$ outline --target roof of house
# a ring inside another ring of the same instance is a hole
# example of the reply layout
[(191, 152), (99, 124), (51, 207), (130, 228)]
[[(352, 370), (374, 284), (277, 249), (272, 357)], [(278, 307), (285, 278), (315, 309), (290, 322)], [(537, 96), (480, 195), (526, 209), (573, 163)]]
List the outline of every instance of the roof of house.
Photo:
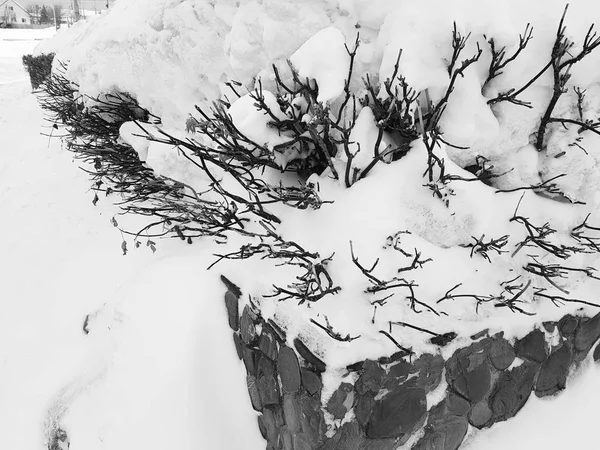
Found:
[(5, 1), (0, 0), (0, 8), (6, 4), (6, 3), (10, 3), (9, 2), (14, 4), (21, 9), (26, 13), (29, 15), (28, 11), (19, 3), (15, 0), (3, 0)]

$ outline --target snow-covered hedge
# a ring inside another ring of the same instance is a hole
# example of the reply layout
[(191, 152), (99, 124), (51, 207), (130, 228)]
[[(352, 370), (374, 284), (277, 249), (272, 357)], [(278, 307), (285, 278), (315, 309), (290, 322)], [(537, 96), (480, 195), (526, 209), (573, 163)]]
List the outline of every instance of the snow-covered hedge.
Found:
[[(267, 319), (274, 318), (293, 335), (302, 335), (331, 367), (342, 366), (373, 354), (392, 353), (399, 346), (420, 353), (447, 343), (456, 332), (465, 337), (487, 327), (515, 336), (542, 320), (555, 319), (582, 306), (594, 308), (598, 242), (598, 116), (600, 109), (597, 39), (581, 8), (571, 8), (566, 16), (554, 3), (542, 11), (529, 1), (502, 10), (493, 2), (467, 2), (469, 7), (457, 11), (443, 2), (431, 2), (427, 15), (421, 4), (359, 1), (263, 2), (187, 2), (117, 2), (111, 13), (39, 47), (39, 51), (56, 51), (58, 60), (69, 61), (64, 80), (75, 81), (83, 112), (98, 107), (111, 92), (126, 92), (150, 113), (161, 118), (162, 124), (145, 125), (137, 119), (120, 123), (119, 144), (137, 151), (137, 164), (153, 170), (152, 176), (174, 181), (181, 198), (150, 192), (134, 212), (156, 216), (135, 238), (171, 235), (188, 240), (208, 235), (225, 244), (218, 260), (260, 256), (244, 270), (243, 291), (254, 294)], [(533, 25), (515, 19), (526, 12)], [(340, 345), (353, 351), (335, 352)]]

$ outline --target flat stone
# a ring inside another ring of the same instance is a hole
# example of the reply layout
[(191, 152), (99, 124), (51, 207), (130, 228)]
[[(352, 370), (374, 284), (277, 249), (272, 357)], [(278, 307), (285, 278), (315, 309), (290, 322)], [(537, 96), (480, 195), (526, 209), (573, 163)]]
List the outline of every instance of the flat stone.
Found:
[(257, 363), (260, 355), (258, 351), (243, 344), (241, 344), (242, 348), (242, 359), (244, 363), (246, 370), (249, 375), (256, 376)]
[(235, 346), (237, 357), (241, 360), (243, 355), (242, 354), (242, 346), (240, 337), (238, 333), (234, 331), (233, 336), (234, 346)]
[(332, 438), (326, 441), (320, 450), (363, 450), (364, 435), (356, 422), (348, 422), (341, 427)]
[(302, 413), (301, 418), (301, 425), (303, 434), (307, 440), (313, 447), (318, 448), (321, 444), (326, 432), (326, 426), (323, 413), (321, 409), (321, 403), (319, 399), (303, 395), (300, 400)]
[(419, 372), (416, 378), (416, 386), (423, 388), (427, 393), (433, 391), (440, 384), (445, 361), (441, 355), (424, 354), (413, 363), (414, 369)]
[(298, 359), (294, 350), (287, 346), (283, 345), (280, 348), (277, 360), (278, 371), (281, 379), (282, 388), (284, 392), (297, 392), (301, 385), (301, 380), (300, 369)]
[(475, 341), (488, 336), (489, 330), (490, 329), (485, 329), (471, 336), (471, 339)]
[(268, 439), (267, 430), (264, 417), (261, 413), (258, 417), (258, 425), (261, 435), (264, 439)]
[(509, 371), (503, 372), (497, 382), (495, 388), (490, 397), (489, 404), (492, 410), (494, 422), (503, 421), (515, 416), (520, 409), (525, 405), (532, 391), (535, 377), (538, 371), (539, 365), (531, 362), (526, 361), (519, 366)]
[(358, 399), (354, 407), (354, 411), (357, 422), (364, 428), (367, 424), (370, 418), (372, 410), (375, 404), (375, 394), (372, 392), (368, 392), (362, 395), (357, 395)]
[(466, 348), (458, 350), (446, 363), (446, 378), (448, 383), (455, 391), (473, 404), (475, 404), (482, 400), (488, 393), (491, 387), (491, 369), (486, 354), (486, 350), (489, 345), (489, 340), (485, 339), (482, 341), (477, 342)]
[(448, 392), (445, 400), (446, 406), (448, 413), (452, 415), (463, 416), (467, 415), (471, 407), (470, 403), (466, 400), (460, 396), (452, 392)]
[(274, 334), (272, 330), (265, 324), (259, 338), (258, 345), (262, 353), (268, 358), (273, 361), (277, 360), (278, 350), (278, 345)]
[(240, 323), (240, 330), (242, 341), (247, 345), (252, 346), (256, 341), (256, 334), (255, 323), (256, 318), (254, 314), (248, 305), (246, 305), (243, 311)]
[(468, 430), (468, 422), (466, 418), (457, 416), (449, 416), (443, 419), (425, 427), (425, 433), (413, 448), (413, 450), (457, 450), (461, 445), (465, 437)]
[(279, 387), (274, 366), (272, 362), (263, 355), (261, 355), (258, 362), (257, 369), (257, 385), (261, 400), (263, 406), (270, 405), (279, 404), (280, 397), (279, 394)]
[(374, 393), (378, 393), (383, 383), (383, 379), (386, 374), (385, 370), (376, 362), (371, 360), (366, 360), (363, 365), (361, 374), (355, 384), (355, 388), (358, 394), (362, 395), (369, 391)]
[(488, 356), (495, 369), (502, 371), (506, 369), (511, 365), (515, 358), (515, 352), (513, 348), (507, 340), (503, 338), (495, 338), (491, 340)]
[(367, 426), (367, 436), (372, 439), (384, 439), (404, 436), (405, 434), (412, 433), (415, 426), (422, 421), (427, 412), (426, 407), (426, 393), (424, 389), (420, 388), (405, 388), (400, 386), (397, 390), (390, 392), (382, 399), (376, 402)]
[(473, 407), (469, 413), (468, 418), (470, 424), (479, 429), (481, 429), (490, 424), (490, 420), (492, 417), (492, 412), (486, 400), (480, 402)]
[(228, 320), (230, 328), (234, 331), (238, 331), (239, 327), (239, 310), (238, 299), (229, 289), (225, 294), (225, 303), (228, 315)]
[(326, 364), (322, 360), (312, 353), (300, 339), (296, 338), (294, 341), (294, 346), (302, 358), (309, 364), (313, 367), (316, 372), (320, 373), (325, 372), (326, 368)]
[(559, 321), (558, 325), (560, 332), (564, 335), (570, 335), (574, 333), (579, 323), (579, 318), (571, 315), (566, 315)]
[(522, 358), (525, 358), (538, 363), (543, 363), (547, 358), (545, 335), (541, 330), (535, 329), (528, 334), (523, 338), (515, 342), (515, 349), (516, 355)]
[(335, 419), (342, 419), (351, 408), (354, 401), (354, 397), (353, 386), (348, 383), (341, 383), (340, 385), (332, 395), (328, 401), (326, 408), (329, 413), (332, 414)]
[(306, 437), (299, 433), (295, 433), (293, 436), (293, 446), (294, 450), (313, 450), (313, 447), (314, 448), (306, 438)]
[(581, 322), (575, 333), (574, 345), (576, 350), (586, 353), (591, 349), (594, 344), (600, 337), (600, 313), (592, 318), (584, 322)]
[(267, 408), (263, 413), (263, 421), (267, 437), (266, 438), (269, 443), (273, 443), (276, 442), (278, 435), (278, 428), (275, 422), (275, 418), (273, 412)]
[(294, 450), (293, 445), (293, 435), (289, 430), (285, 429), (281, 429), (280, 432), (280, 442), (283, 450)]
[(301, 431), (301, 424), (300, 419), (301, 413), (301, 409), (299, 401), (297, 394), (291, 393), (284, 393), (283, 395), (282, 408), (287, 429), (295, 433)]
[(563, 343), (562, 347), (552, 353), (548, 359), (542, 365), (537, 380), (535, 390), (536, 396), (541, 397), (552, 395), (565, 388), (571, 362), (572, 358), (572, 352), (568, 344)]
[(319, 392), (322, 387), (322, 382), (320, 376), (308, 369), (303, 368), (301, 371), (301, 378), (302, 384), (306, 390), (310, 395), (314, 395)]
[(600, 360), (600, 345), (597, 345), (594, 351), (593, 356), (594, 361), (599, 362)]
[(254, 376), (248, 375), (246, 378), (247, 383), (247, 387), (249, 394), (252, 406), (254, 410), (260, 412), (262, 409), (262, 404), (259, 392), (256, 378)]

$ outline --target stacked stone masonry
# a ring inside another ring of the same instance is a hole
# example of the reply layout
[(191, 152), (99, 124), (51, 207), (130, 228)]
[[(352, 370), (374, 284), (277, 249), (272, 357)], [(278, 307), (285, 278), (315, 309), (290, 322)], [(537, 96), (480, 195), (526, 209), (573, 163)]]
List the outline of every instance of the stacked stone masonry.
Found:
[[(243, 361), (247, 373), (246, 382), (252, 406), (259, 413), (258, 426), (269, 450), (395, 450), (413, 439), (415, 450), (456, 450), (460, 447), (470, 427), (482, 429), (515, 416), (532, 394), (542, 398), (564, 390), (569, 372), (583, 361), (600, 338), (600, 314), (590, 318), (567, 315), (558, 322), (547, 322), (512, 344), (500, 333), (491, 336), (485, 331), (471, 338), (473, 344), (457, 350), (447, 361), (441, 355), (425, 354), (415, 358), (402, 352), (377, 360), (362, 361), (346, 368), (358, 375), (354, 384), (343, 382), (324, 405), (321, 400), (321, 374), (327, 370), (326, 365), (299, 340), (294, 340), (294, 348), (287, 346), (285, 333), (273, 322), (263, 320), (257, 310), (247, 305), (239, 312), (240, 290), (223, 276), (227, 288), (225, 303), (238, 357)], [(443, 400), (428, 410), (426, 396), (441, 385), (445, 378), (446, 386)], [(352, 410), (354, 415), (333, 433), (327, 434), (325, 413), (339, 422)], [(600, 360), (600, 344), (593, 352), (594, 361)]]

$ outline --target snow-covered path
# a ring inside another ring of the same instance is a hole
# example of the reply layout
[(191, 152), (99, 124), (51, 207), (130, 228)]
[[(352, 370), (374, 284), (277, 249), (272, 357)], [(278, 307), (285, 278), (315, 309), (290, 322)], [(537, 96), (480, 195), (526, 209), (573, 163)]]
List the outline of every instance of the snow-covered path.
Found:
[[(123, 257), (120, 251), (121, 236), (108, 222), (116, 210), (105, 201), (93, 208), (88, 179), (58, 142), (40, 135), (43, 117), (30, 90), (28, 77), (20, 66), (20, 55), (33, 49), (37, 42), (2, 41), (0, 36), (0, 244), (0, 417), (3, 448), (32, 450), (44, 448), (44, 428), (59, 419), (70, 435), (72, 449), (254, 449), (264, 447), (245, 388), (243, 367), (236, 357), (221, 298), (224, 290), (216, 272), (204, 275), (209, 253), (198, 245), (184, 246), (175, 242), (161, 244), (156, 255), (144, 248)], [(83, 331), (84, 317), (92, 312), (87, 336)]]

